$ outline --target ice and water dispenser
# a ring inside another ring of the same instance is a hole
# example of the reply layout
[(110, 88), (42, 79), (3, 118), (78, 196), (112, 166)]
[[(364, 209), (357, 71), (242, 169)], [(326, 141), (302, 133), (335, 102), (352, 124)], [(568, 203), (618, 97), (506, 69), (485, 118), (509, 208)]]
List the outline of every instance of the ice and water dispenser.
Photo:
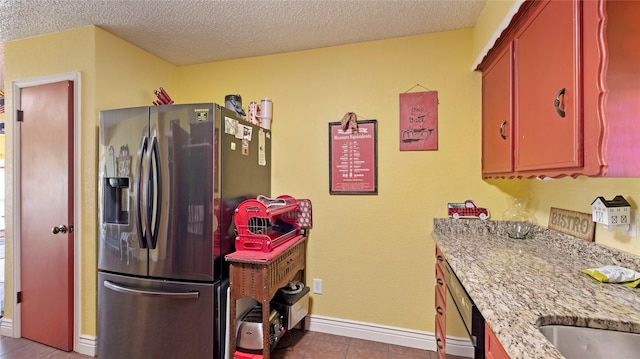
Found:
[(104, 183), (104, 221), (108, 224), (129, 224), (129, 211), (130, 205), (129, 201), (131, 188), (130, 183), (131, 182), (129, 177), (106, 177)]
[(108, 155), (105, 168), (105, 174), (102, 191), (104, 195), (103, 212), (103, 219), (106, 224), (126, 225), (130, 225), (130, 200), (133, 188), (133, 182), (130, 176), (131, 170), (131, 159), (128, 146), (126, 144), (121, 146), (117, 157), (113, 146), (108, 146)]

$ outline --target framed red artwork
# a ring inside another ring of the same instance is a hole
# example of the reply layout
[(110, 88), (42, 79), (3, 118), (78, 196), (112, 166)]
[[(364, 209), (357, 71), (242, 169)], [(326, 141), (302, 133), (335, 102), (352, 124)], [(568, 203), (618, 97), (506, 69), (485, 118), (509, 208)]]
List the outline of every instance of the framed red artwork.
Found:
[(438, 150), (438, 104), (437, 91), (427, 91), (423, 92), (402, 93), (399, 98), (400, 106), (400, 151)]
[(330, 194), (377, 194), (377, 120), (372, 120), (357, 121), (357, 129), (343, 129), (341, 122), (329, 122), (329, 166)]

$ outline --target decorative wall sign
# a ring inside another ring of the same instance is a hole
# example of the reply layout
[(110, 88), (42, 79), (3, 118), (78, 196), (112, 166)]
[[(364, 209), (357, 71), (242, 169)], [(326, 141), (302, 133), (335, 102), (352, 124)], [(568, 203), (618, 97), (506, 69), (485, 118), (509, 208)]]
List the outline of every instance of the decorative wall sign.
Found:
[(372, 120), (357, 121), (357, 129), (348, 128), (344, 130), (341, 122), (329, 122), (329, 168), (330, 194), (377, 194), (377, 120)]
[(617, 195), (611, 200), (607, 200), (603, 197), (599, 196), (592, 203), (592, 221), (606, 225), (625, 225), (630, 224), (630, 216), (631, 208), (629, 203), (622, 195)]
[(438, 137), (437, 133), (438, 121), (438, 104), (437, 91), (405, 93), (400, 94), (400, 151), (438, 150)]
[(595, 225), (592, 219), (592, 215), (590, 214), (551, 207), (549, 218), (548, 228), (563, 233), (567, 234), (592, 242), (594, 241), (595, 233)]

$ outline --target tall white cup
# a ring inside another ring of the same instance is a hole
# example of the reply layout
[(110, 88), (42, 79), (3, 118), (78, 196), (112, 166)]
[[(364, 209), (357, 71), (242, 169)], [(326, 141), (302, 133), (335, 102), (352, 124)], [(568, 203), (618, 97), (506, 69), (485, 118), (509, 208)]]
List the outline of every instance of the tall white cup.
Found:
[(266, 129), (270, 129), (270, 127), (272, 116), (272, 103), (271, 99), (267, 98), (263, 98), (261, 101), (260, 111), (261, 127), (265, 128)]

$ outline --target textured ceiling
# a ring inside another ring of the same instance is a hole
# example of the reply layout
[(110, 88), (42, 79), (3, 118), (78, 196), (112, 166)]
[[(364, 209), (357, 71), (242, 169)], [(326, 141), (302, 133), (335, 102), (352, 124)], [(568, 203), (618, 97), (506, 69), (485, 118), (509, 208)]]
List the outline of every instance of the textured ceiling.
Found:
[(297, 0), (282, 1), (270, 0), (137, 0), (0, 0), (0, 43), (90, 25), (96, 25), (175, 65), (184, 65), (286, 52), (473, 27), (484, 5), (486, 0)]

